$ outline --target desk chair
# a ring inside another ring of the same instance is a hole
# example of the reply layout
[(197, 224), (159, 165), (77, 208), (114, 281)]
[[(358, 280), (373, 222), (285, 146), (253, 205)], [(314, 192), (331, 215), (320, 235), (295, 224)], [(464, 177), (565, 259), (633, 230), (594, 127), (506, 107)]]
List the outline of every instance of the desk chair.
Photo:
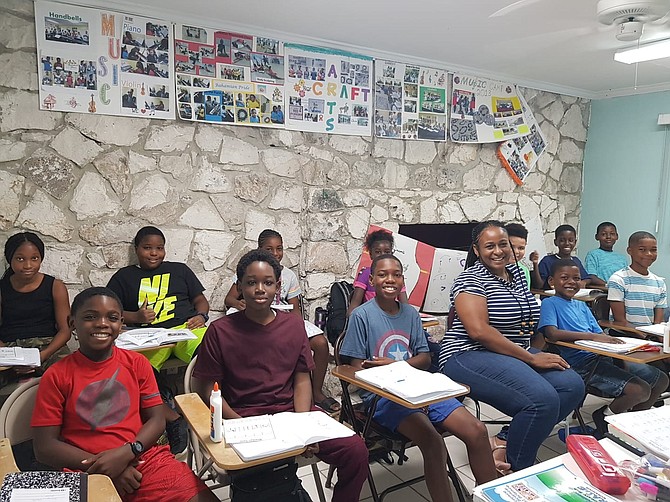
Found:
[[(213, 489), (231, 485), (231, 476), (226, 472), (216, 468), (216, 466), (208, 463), (205, 457), (205, 453), (200, 447), (197, 436), (189, 427), (187, 453), (187, 462), (195, 471), (198, 477), (215, 482), (215, 485), (209, 487)], [(317, 466), (319, 461), (318, 457), (307, 458), (299, 456), (295, 458), (299, 467), (307, 465), (311, 466), (312, 473), (320, 502), (326, 502), (319, 471)], [(184, 387), (185, 393), (195, 392), (192, 389), (192, 375), (198, 355), (193, 357), (186, 370), (184, 378)]]
[[(378, 460), (382, 458), (388, 458), (387, 462), (392, 463), (391, 453), (398, 455), (397, 465), (402, 465), (407, 458), (405, 451), (414, 445), (410, 440), (401, 434), (385, 428), (375, 423), (372, 419), (372, 413), (367, 413), (361, 408), (353, 405), (348, 382), (340, 380), (342, 388), (342, 402), (343, 406), (340, 415), (340, 422), (345, 421), (352, 425), (357, 434), (361, 435), (366, 442), (370, 455), (370, 460)], [(424, 475), (394, 485), (378, 493), (370, 468), (368, 466), (368, 481), (374, 502), (382, 502), (387, 495), (391, 493), (424, 480)], [(461, 481), (447, 451), (447, 466), (450, 478), (454, 486), (459, 502), (466, 502), (466, 495), (467, 491)], [(340, 350), (347, 332), (343, 332), (337, 339), (335, 346), (335, 361), (338, 366), (343, 364), (340, 355)], [(326, 487), (331, 487), (334, 468), (330, 466), (326, 482)], [(372, 431), (372, 436), (368, 438), (365, 437), (368, 430)], [(440, 431), (443, 438), (452, 434)], [(373, 409), (376, 404), (374, 400)]]
[(0, 437), (8, 438), (19, 465), (23, 470), (34, 469), (36, 463), (32, 447), (32, 431), (30, 423), (34, 407), (39, 383), (41, 378), (37, 377), (29, 380), (19, 385), (9, 396), (0, 410)]

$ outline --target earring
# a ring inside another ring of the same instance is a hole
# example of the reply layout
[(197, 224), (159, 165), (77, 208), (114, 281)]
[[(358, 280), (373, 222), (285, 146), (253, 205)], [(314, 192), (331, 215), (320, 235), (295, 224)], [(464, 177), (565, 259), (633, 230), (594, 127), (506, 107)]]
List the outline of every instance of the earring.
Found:
[(78, 336), (76, 330), (77, 329), (73, 329), (72, 332), (73, 337), (74, 335), (75, 340), (79, 341), (78, 340)]

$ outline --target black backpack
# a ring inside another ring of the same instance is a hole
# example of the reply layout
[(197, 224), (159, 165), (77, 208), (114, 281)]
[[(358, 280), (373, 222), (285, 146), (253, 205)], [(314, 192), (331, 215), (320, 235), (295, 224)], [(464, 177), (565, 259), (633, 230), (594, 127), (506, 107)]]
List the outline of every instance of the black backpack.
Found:
[(341, 333), (346, 329), (347, 323), (347, 312), (354, 289), (352, 283), (345, 281), (337, 281), (331, 286), (329, 300), (326, 307), (327, 313), (327, 318), (325, 328), (326, 336), (333, 346)]

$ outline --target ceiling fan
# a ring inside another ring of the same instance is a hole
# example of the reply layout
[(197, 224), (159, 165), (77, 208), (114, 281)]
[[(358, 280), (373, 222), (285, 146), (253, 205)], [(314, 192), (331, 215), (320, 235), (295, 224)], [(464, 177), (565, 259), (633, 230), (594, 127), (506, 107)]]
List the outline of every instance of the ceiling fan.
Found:
[[(667, 19), (670, 8), (670, 0), (599, 0), (596, 9), (596, 17), (599, 23), (609, 26), (616, 25), (616, 38), (621, 41), (634, 41), (639, 39), (642, 35), (643, 26), (648, 23), (663, 24)], [(545, 2), (549, 0), (517, 0), (492, 13), (488, 18), (494, 18), (506, 16), (516, 11), (540, 2)]]

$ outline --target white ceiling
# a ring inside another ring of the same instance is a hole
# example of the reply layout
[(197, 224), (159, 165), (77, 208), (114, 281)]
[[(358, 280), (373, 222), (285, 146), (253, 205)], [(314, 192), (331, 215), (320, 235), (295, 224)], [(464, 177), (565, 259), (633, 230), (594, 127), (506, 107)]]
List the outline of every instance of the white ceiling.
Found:
[[(402, 0), (136, 0), (67, 0), (71, 3), (111, 8), (139, 14), (148, 14), (171, 21), (198, 23), (206, 27), (232, 29), (253, 34), (263, 34), (294, 42), (318, 44), (357, 51), (371, 56), (393, 58), (406, 62), (426, 63), (452, 70), (468, 71), (479, 76), (508, 80), (524, 86), (590, 98), (614, 96), (670, 89), (670, 59), (638, 64), (635, 89), (636, 67), (613, 61), (614, 50), (636, 45), (615, 40), (615, 27), (600, 25), (596, 19), (596, 0)], [(670, 37), (670, 21), (665, 17), (659, 22), (645, 25), (642, 42)], [(505, 15), (488, 17), (513, 2), (519, 4), (517, 9), (509, 9)]]

